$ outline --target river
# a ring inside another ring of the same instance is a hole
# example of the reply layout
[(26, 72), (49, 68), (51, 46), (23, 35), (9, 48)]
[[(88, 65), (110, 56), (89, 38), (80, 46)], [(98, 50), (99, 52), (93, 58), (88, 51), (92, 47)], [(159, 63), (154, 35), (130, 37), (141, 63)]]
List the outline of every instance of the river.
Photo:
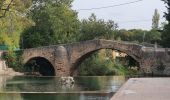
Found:
[(109, 100), (120, 87), (125, 83), (126, 79), (124, 76), (105, 76), (85, 77), (74, 77), (75, 84), (71, 85), (64, 85), (59, 83), (60, 78), (58, 77), (38, 77), (18, 76), (12, 77), (10, 76), (0, 76), (0, 100)]

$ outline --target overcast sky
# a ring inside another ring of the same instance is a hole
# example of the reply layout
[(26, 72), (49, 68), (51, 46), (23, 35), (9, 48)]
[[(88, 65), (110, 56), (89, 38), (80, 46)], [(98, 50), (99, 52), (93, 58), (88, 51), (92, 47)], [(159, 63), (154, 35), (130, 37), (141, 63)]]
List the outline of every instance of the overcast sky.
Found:
[[(90, 13), (94, 13), (96, 14), (98, 19), (103, 19), (107, 20), (109, 19), (113, 20), (118, 23), (119, 27), (119, 29), (125, 28), (126, 29), (139, 29), (139, 28), (143, 29), (147, 29), (147, 30), (151, 29), (152, 22), (152, 18), (155, 9), (159, 9), (158, 10), (160, 14), (161, 22), (163, 22), (164, 21), (163, 14), (166, 10), (165, 5), (161, 0), (145, 0), (131, 4), (114, 7), (104, 9), (94, 10), (78, 10), (79, 14), (78, 13), (79, 19), (87, 18), (92, 14)], [(136, 0), (74, 0), (73, 4), (73, 8), (74, 10), (81, 9), (85, 9), (103, 7), (108, 6), (117, 5), (129, 2), (138, 1)]]

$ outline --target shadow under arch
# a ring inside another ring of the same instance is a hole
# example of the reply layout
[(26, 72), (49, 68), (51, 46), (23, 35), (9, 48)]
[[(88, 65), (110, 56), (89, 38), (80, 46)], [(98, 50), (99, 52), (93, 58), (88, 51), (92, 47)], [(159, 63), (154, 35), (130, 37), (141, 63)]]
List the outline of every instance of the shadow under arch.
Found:
[[(100, 51), (100, 50), (105, 49), (105, 50), (112, 50), (112, 51), (116, 51), (127, 54), (128, 57), (125, 58), (131, 58), (133, 61), (137, 61), (135, 63), (138, 66), (140, 65), (138, 60), (137, 57), (134, 56), (129, 54), (130, 54), (117, 49), (114, 49), (114, 48), (101, 48), (101, 49), (97, 49), (97, 50), (91, 51), (85, 54), (78, 59), (77, 59), (77, 61), (74, 63), (74, 67), (71, 69), (71, 75), (74, 76), (76, 72), (76, 71), (83, 61), (85, 61), (87, 58), (89, 58), (91, 55), (94, 54), (95, 52)], [(138, 70), (140, 70), (139, 68)], [(140, 68), (140, 67), (139, 67)]]
[(55, 76), (56, 74), (55, 75), (55, 70), (53, 66), (46, 58), (40, 57), (36, 57), (29, 59), (24, 66), (25, 67), (27, 71), (32, 72), (28, 74), (38, 75), (37, 74), (39, 75), (46, 76)]

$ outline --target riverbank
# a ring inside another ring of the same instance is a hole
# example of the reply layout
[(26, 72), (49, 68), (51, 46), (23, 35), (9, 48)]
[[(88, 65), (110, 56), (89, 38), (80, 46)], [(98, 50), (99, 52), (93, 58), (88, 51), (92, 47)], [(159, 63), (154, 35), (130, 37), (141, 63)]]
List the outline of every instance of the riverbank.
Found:
[(2, 70), (0, 71), (0, 75), (4, 75), (13, 76), (19, 76), (24, 75), (24, 73), (16, 72), (11, 68), (7, 68), (6, 70)]
[(0, 75), (4, 75), (13, 76), (17, 76), (24, 75), (24, 73), (17, 72), (13, 70), (13, 69), (8, 67), (5, 60), (1, 59), (3, 51), (0, 51)]
[(170, 78), (131, 78), (133, 79), (129, 79), (119, 90), (111, 99), (112, 100), (169, 100), (170, 96), (169, 93), (170, 95), (170, 88), (169, 86), (170, 82)]

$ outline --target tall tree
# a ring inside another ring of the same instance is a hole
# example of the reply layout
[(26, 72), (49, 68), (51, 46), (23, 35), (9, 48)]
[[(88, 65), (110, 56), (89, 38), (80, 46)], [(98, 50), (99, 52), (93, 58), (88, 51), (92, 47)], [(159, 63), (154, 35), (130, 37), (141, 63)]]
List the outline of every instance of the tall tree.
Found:
[(77, 17), (77, 13), (73, 10), (71, 8), (73, 0), (33, 0), (33, 3), (29, 14), (28, 14), (31, 19), (35, 22), (35, 26), (33, 26), (31, 27), (22, 34), (22, 38), (21, 45), (22, 43), (24, 48), (29, 48), (41, 46), (58, 44), (61, 43), (65, 43), (73, 41), (76, 41), (76, 35), (78, 32), (79, 22)]
[(152, 29), (158, 29), (159, 27), (159, 25), (160, 15), (157, 9), (156, 8), (152, 19)]
[(164, 26), (164, 29), (162, 35), (162, 45), (166, 47), (170, 47), (170, 0), (163, 0), (161, 1), (165, 1), (164, 2), (166, 5), (166, 7), (168, 11), (166, 12), (165, 13), (166, 20), (168, 21), (168, 24)]

